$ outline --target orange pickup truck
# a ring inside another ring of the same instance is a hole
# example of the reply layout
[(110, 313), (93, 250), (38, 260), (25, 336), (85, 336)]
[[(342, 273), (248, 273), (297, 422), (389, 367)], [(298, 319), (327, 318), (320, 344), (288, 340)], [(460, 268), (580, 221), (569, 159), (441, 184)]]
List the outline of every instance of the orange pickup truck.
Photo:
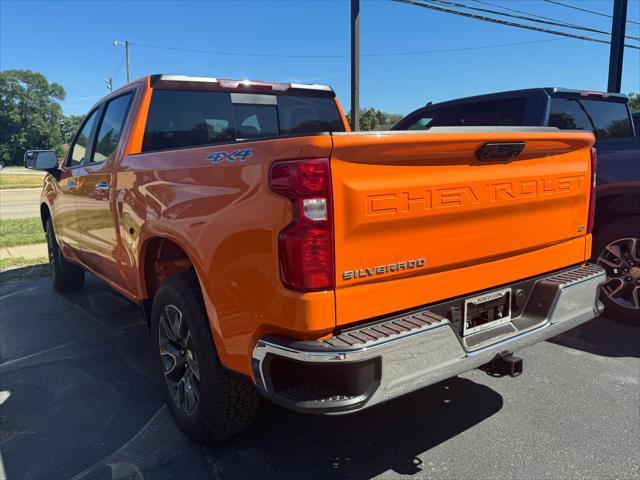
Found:
[(178, 424), (192, 437), (202, 441), (219, 439), (244, 429), (255, 416), (260, 396), (300, 412), (335, 414), (361, 410), (480, 366), (494, 374), (519, 375), (523, 362), (512, 353), (592, 319), (603, 310), (597, 299), (605, 271), (589, 264), (594, 206), (593, 185), (596, 158), (592, 133), (544, 128), (433, 128), (425, 132), (352, 132), (331, 88), (319, 85), (243, 81), (155, 74), (131, 83), (103, 99), (90, 111), (62, 161), (49, 151), (28, 151), (25, 166), (48, 171), (41, 199), (42, 224), (46, 231), (54, 289), (63, 292), (81, 289), (87, 270), (142, 307), (149, 322), (154, 351), (170, 409)]

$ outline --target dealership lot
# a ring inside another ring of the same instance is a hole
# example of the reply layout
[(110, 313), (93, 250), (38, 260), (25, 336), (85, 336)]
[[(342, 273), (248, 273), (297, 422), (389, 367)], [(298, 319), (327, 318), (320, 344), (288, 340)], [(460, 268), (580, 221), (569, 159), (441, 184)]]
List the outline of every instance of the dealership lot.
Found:
[(418, 478), (640, 478), (638, 451), (640, 439), (640, 329), (602, 317), (557, 338), (523, 351), (525, 375), (517, 378), (493, 378), (476, 370), (360, 414), (329, 418), (302, 416), (265, 403), (255, 424), (248, 431), (214, 447), (203, 447), (190, 442), (175, 426), (163, 403), (162, 391), (151, 366), (147, 328), (136, 307), (91, 277), (83, 293), (55, 295), (46, 276), (34, 278), (14, 279), (0, 285), (0, 428), (1, 478), (141, 479), (146, 478), (394, 478), (407, 475)]

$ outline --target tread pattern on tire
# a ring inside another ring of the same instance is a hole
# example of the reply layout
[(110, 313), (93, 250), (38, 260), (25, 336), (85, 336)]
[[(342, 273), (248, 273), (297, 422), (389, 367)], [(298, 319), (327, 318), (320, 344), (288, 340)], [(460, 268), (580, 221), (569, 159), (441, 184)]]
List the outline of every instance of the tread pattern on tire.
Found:
[(67, 292), (77, 291), (82, 289), (84, 285), (84, 270), (80, 267), (69, 262), (64, 258), (56, 241), (51, 218), (48, 218), (46, 225), (46, 236), (48, 247), (52, 249), (53, 257), (52, 261), (50, 260), (52, 271), (52, 281), (55, 290), (62, 293)]
[(168, 277), (161, 285), (158, 294), (164, 289), (172, 289), (186, 304), (197, 306), (196, 310), (200, 312), (193, 320), (192, 335), (208, 339), (213, 359), (199, 359), (200, 362), (213, 360), (214, 364), (216, 391), (216, 400), (214, 405), (208, 405), (206, 414), (208, 418), (203, 420), (206, 424), (206, 432), (188, 432), (197, 439), (203, 441), (215, 441), (235, 434), (247, 428), (252, 422), (257, 414), (260, 398), (254, 386), (248, 382), (236, 377), (221, 364), (215, 349), (198, 280), (194, 271), (187, 271)]

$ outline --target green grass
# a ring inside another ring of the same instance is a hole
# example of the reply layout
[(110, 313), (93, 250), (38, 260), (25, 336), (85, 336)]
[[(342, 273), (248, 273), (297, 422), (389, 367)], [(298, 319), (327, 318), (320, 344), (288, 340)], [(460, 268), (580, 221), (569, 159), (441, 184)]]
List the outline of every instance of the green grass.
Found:
[(41, 219), (37, 217), (22, 219), (0, 219), (0, 247), (12, 247), (22, 245), (26, 245), (42, 243), (46, 241)]
[(0, 271), (15, 267), (22, 267), (35, 265), (44, 264), (48, 263), (48, 258), (44, 257), (31, 258), (19, 257), (11, 257), (7, 258), (0, 258)]
[(0, 189), (6, 190), (7, 189), (32, 188), (41, 188), (43, 185), (43, 177), (39, 175), (20, 174), (4, 173), (0, 175)]

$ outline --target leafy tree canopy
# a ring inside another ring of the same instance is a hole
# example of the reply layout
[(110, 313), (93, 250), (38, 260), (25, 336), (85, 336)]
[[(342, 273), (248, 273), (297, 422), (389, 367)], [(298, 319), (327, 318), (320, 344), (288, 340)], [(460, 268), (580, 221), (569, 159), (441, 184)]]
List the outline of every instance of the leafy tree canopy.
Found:
[(44, 75), (28, 70), (6, 70), (0, 72), (0, 160), (6, 164), (21, 164), (26, 149), (55, 149), (58, 154), (62, 154), (62, 135), (60, 126), (63, 115), (59, 101), (65, 99), (65, 89), (57, 83), (49, 83)]
[(70, 144), (74, 136), (78, 130), (85, 116), (83, 115), (70, 115), (62, 117), (60, 126), (63, 144)]
[(629, 102), (629, 104), (631, 111), (636, 112), (640, 112), (640, 94), (632, 92), (628, 94)]
[[(360, 131), (383, 130), (388, 130), (403, 117), (403, 115), (384, 112), (373, 108), (369, 108), (365, 110), (360, 110)], [(350, 111), (346, 117), (352, 127), (351, 113)]]

